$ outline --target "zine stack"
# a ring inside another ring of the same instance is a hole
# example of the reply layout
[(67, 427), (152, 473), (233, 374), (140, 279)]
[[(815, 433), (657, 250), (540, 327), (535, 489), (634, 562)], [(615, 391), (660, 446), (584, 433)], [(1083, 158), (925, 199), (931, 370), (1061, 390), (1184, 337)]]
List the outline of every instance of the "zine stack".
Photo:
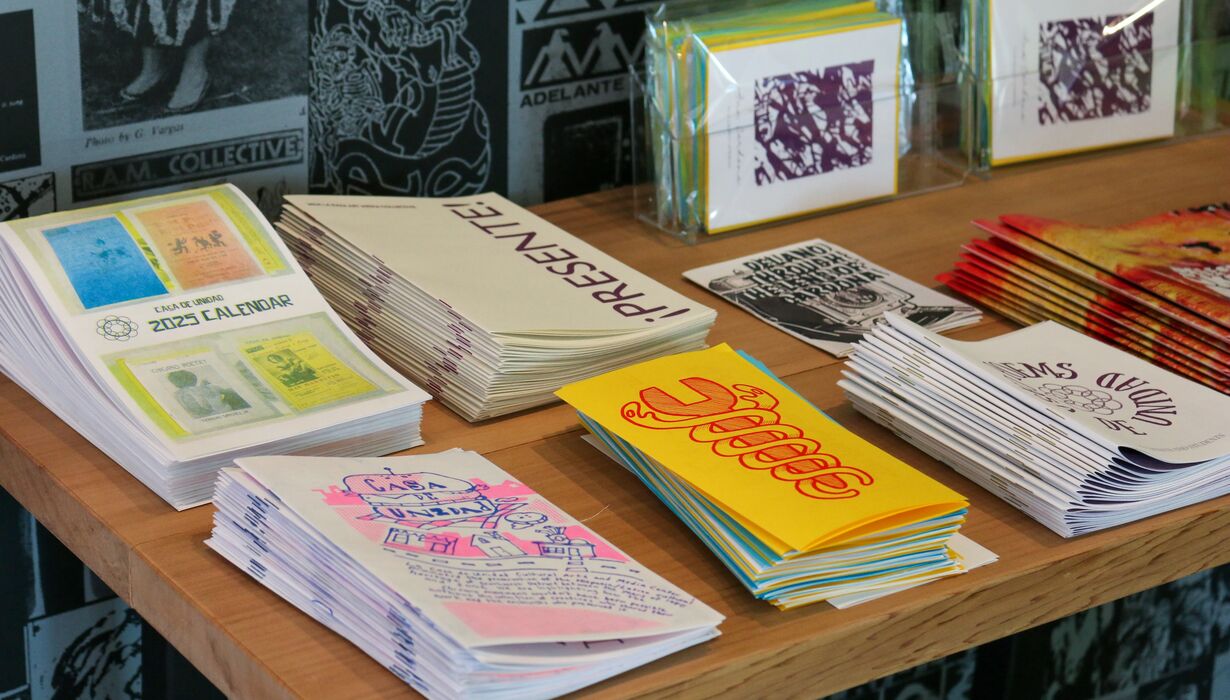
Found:
[(429, 698), (543, 698), (564, 694), (716, 636), (722, 616), (652, 572), (476, 453), (454, 450), (438, 454), (384, 459), (264, 457), (241, 459), (218, 478), (213, 534), (207, 544), (261, 583), (356, 646)]
[(607, 451), (642, 480), (725, 563), (755, 596), (785, 609), (825, 600), (841, 606), (959, 572), (995, 558), (967, 540), (979, 561), (963, 561), (955, 535), (965, 518), (967, 503), (963, 497), (845, 430), (758, 366), (724, 345), (708, 350), (660, 358), (565, 387), (559, 395), (577, 410), (584, 425), (605, 445)]
[(976, 240), (967, 245), (954, 271), (939, 278), (952, 288), (1014, 320), (1027, 324), (1048, 318), (1139, 355), (1159, 365), (1222, 392), (1230, 394), (1230, 215), (1224, 207), (1212, 206), (1189, 211), (1173, 212), (1117, 228), (1096, 228), (1025, 216), (1002, 216), (999, 222), (978, 221), (974, 224), (991, 234), (990, 240)]
[(1065, 537), (1118, 525), (1230, 492), (1230, 436), (1226, 429), (1230, 398), (1049, 321), (988, 340), (967, 343), (945, 339), (891, 314), (888, 323), (878, 327), (859, 344), (840, 384), (861, 411)]
[(234, 187), (219, 186), (0, 224), (0, 370), (172, 505), (180, 509), (208, 501), (217, 469), (242, 455), (263, 452), (366, 455), (386, 454), (421, 444), (419, 428), (425, 393), (402, 378), (369, 351), (336, 316), (253, 205)]
[(649, 21), (646, 41), (647, 123), (656, 175), (657, 219), (662, 226), (691, 232), (715, 233), (892, 194), (897, 191), (898, 137), (902, 21), (896, 16), (876, 11), (874, 3), (843, 0), (795, 0), (787, 2), (689, 2), (665, 4)]
[(475, 421), (553, 402), (553, 392), (564, 384), (640, 360), (702, 346), (716, 314), (612, 258), (496, 194), (453, 199), (289, 196), (278, 228), (311, 277), (342, 316), (374, 350), (468, 420)]
[(852, 354), (854, 345), (886, 312), (895, 311), (932, 330), (942, 332), (975, 323), (982, 317), (977, 309), (903, 277), (838, 246), (818, 238), (684, 272), (685, 277), (779, 329), (811, 345), (841, 358)]

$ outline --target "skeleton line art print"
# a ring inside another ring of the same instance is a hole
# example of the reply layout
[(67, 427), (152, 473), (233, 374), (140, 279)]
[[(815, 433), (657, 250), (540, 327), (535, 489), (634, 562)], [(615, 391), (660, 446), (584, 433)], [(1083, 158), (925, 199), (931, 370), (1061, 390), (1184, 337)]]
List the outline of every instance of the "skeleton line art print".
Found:
[(314, 190), (350, 194), (388, 194), (437, 197), (470, 195), (486, 189), (492, 168), (491, 127), (486, 112), (477, 100), (475, 75), (480, 65), (480, 53), (465, 36), (469, 0), (317, 0), (312, 29), (310, 130), (312, 138), (311, 186)]

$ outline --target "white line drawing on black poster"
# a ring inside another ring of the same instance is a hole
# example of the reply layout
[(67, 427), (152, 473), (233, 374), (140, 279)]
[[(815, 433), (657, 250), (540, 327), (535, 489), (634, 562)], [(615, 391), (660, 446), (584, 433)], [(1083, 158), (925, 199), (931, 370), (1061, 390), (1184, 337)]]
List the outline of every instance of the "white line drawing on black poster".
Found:
[(476, 99), (476, 77), (481, 55), (465, 36), (470, 0), (318, 0), (312, 28), (310, 129), (312, 138), (311, 183), (313, 190), (352, 194), (396, 194), (418, 196), (461, 196), (484, 191), (492, 173), (491, 128), (486, 112)]
[(307, 0), (88, 0), (79, 4), (82, 16), (79, 21), (83, 128), (87, 131), (182, 114), (274, 100), (306, 93), (307, 79), (303, 69), (308, 51), (303, 31), (307, 24)]

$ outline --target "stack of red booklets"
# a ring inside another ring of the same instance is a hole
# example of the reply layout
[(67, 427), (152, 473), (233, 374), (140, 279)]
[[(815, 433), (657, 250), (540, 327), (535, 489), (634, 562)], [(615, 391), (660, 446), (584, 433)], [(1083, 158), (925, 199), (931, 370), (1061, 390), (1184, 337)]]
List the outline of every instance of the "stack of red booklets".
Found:
[(1230, 393), (1230, 205), (1217, 205), (1171, 212), (1121, 227), (1099, 228), (1021, 215), (1000, 216), (999, 221), (973, 221), (991, 237), (966, 244), (953, 272), (940, 275), (938, 280), (981, 304), (1025, 325), (1050, 319), (1122, 348), (1224, 393)]

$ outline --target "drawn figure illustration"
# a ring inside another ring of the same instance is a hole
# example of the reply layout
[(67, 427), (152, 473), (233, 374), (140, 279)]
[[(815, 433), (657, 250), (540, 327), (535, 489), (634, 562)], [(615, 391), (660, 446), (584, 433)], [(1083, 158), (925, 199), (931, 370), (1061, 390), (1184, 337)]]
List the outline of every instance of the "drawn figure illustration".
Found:
[(481, 61), (477, 50), (465, 37), (469, 0), (321, 0), (314, 25), (311, 52), (311, 102), (309, 124), (313, 143), (311, 185), (316, 190), (352, 194), (396, 194), (416, 196), (458, 196), (483, 191), (491, 170), (490, 124), (476, 97), (475, 74)]
[(872, 159), (872, 80), (874, 73), (874, 59), (809, 71), (802, 71), (765, 78), (756, 82), (754, 97), (755, 138), (758, 146), (753, 160), (756, 184), (761, 185), (866, 165)]
[(533, 512), (519, 512), (510, 514), (504, 517), (503, 521), (511, 528), (515, 530), (530, 528), (541, 524), (547, 522), (547, 516), (541, 513)]
[(207, 380), (200, 380), (195, 372), (180, 369), (169, 372), (166, 377), (169, 382), (176, 387), (174, 396), (177, 402), (194, 418), (204, 418), (234, 411), (250, 408), (250, 404), (231, 388), (218, 386)]
[(547, 527), (546, 541), (535, 542), (539, 556), (566, 560), (568, 569), (584, 569), (585, 559), (592, 559), (597, 556), (594, 543), (582, 538), (570, 538), (563, 527)]
[(266, 360), (277, 369), (277, 379), (283, 386), (290, 387), (300, 385), (318, 378), (317, 372), (293, 351), (293, 350), (283, 349), (266, 355)]

